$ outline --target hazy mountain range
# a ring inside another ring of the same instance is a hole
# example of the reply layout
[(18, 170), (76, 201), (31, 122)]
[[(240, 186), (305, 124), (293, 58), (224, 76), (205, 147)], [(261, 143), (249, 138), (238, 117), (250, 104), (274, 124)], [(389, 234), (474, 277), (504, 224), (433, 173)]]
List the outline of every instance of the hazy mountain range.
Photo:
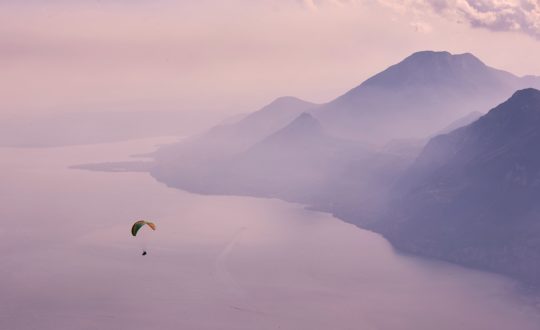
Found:
[[(425, 51), (413, 54), (330, 102), (318, 105), (290, 97), (281, 98), (260, 110), (229, 123), (216, 126), (205, 133), (177, 144), (162, 148), (154, 154), (155, 161), (150, 170), (153, 176), (171, 186), (203, 194), (228, 194), (273, 197), (304, 203), (314, 208), (331, 212), (345, 220), (381, 233), (394, 245), (407, 251), (507, 274), (531, 282), (538, 282), (540, 272), (540, 222), (536, 220), (540, 209), (534, 205), (540, 195), (540, 159), (534, 149), (540, 140), (540, 92), (525, 87), (540, 87), (540, 78), (531, 76), (519, 77), (487, 66), (471, 54), (452, 55), (446, 52)], [(124, 168), (126, 164), (107, 164), (113, 169)], [(513, 95), (510, 99), (484, 115), (489, 110)]]
[[(372, 77), (343, 95), (325, 104), (314, 104), (292, 97), (279, 98), (262, 109), (229, 124), (218, 125), (205, 133), (178, 144), (161, 149), (155, 155), (157, 162), (152, 174), (169, 184), (196, 192), (266, 196), (278, 196), (290, 200), (311, 203), (315, 198), (325, 204), (339, 205), (350, 196), (369, 198), (369, 205), (376, 204), (373, 196), (384, 195), (388, 185), (421, 149), (429, 137), (473, 120), (521, 87), (533, 84), (540, 86), (540, 78), (530, 76), (522, 78), (488, 67), (471, 54), (452, 55), (447, 52), (424, 51), (413, 54), (399, 63)], [(341, 212), (344, 208), (357, 209), (359, 203), (352, 199), (346, 206), (342, 206), (335, 212)], [(299, 123), (308, 121), (312, 123), (311, 130)], [(329, 203), (327, 195), (333, 196)]]
[(375, 75), (343, 95), (325, 104), (315, 104), (292, 97), (282, 97), (261, 109), (235, 122), (216, 126), (204, 134), (184, 143), (179, 149), (189, 149), (197, 154), (214, 152), (218, 154), (242, 151), (258, 142), (263, 138), (283, 127), (303, 112), (311, 113), (331, 135), (358, 141), (367, 145), (372, 144), (383, 145), (392, 140), (413, 138), (418, 139), (426, 138), (447, 128), (451, 123), (477, 112), (483, 113), (506, 99), (516, 90), (529, 87), (540, 87), (540, 77), (529, 76), (521, 77), (487, 66), (471, 54), (453, 55), (447, 52), (424, 51), (413, 54), (402, 61)]

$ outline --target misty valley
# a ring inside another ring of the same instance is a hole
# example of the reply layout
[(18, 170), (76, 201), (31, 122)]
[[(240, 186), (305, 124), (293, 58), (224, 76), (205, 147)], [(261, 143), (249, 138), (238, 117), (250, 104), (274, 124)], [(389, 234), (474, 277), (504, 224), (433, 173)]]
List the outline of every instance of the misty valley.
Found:
[(510, 276), (534, 287), (540, 284), (540, 229), (538, 202), (540, 195), (540, 160), (536, 148), (540, 134), (540, 90), (540, 77), (519, 77), (487, 66), (471, 54), (453, 55), (447, 52), (422, 51), (414, 54), (374, 76), (336, 99), (324, 104), (314, 104), (291, 97), (280, 98), (267, 106), (235, 122), (216, 126), (204, 133), (163, 147), (150, 155), (154, 162), (87, 164), (81, 168), (112, 170), (119, 166), (126, 169), (147, 171), (158, 180), (170, 186), (201, 194), (266, 197), (301, 203), (312, 209), (328, 212), (343, 220), (381, 234), (398, 250)]

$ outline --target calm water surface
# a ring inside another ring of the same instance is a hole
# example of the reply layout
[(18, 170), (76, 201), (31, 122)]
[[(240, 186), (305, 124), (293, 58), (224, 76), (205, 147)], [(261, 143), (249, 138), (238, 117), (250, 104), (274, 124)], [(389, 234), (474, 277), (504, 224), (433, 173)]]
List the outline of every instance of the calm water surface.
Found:
[[(92, 162), (126, 160), (129, 155), (153, 150), (158, 143), (169, 142), (171, 137), (111, 144), (45, 149), (0, 149), (0, 329), (72, 330), (77, 329), (273, 329), (310, 330), (317, 329), (410, 330), (501, 329), (540, 330), (539, 306), (535, 297), (519, 293), (514, 282), (497, 276), (445, 264), (396, 254), (385, 240), (376, 234), (359, 229), (323, 213), (308, 211), (301, 206), (280, 201), (240, 197), (213, 197), (196, 195), (168, 188), (144, 173), (106, 173), (69, 169), (70, 165)], [(140, 237), (132, 238), (129, 231), (131, 223), (138, 218), (154, 219), (158, 227), (156, 232), (143, 231)], [(142, 249), (148, 249), (148, 256), (141, 256)]]

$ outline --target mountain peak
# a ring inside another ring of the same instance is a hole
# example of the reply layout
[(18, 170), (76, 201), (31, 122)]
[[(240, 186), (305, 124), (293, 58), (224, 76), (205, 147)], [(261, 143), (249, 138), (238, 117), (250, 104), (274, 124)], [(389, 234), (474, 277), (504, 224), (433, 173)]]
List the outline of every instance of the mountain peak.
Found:
[(300, 114), (293, 122), (302, 122), (304, 121), (317, 122), (317, 120), (311, 114), (307, 112), (304, 112)]
[(264, 108), (284, 107), (299, 106), (313, 105), (315, 105), (311, 103), (298, 98), (293, 96), (283, 96), (277, 98), (266, 106)]
[(404, 86), (417, 85), (437, 85), (451, 83), (462, 80), (466, 77), (472, 76), (485, 76), (488, 72), (489, 68), (475, 56), (469, 53), (459, 54), (452, 54), (446, 51), (421, 51), (412, 54), (400, 62), (391, 66), (387, 69), (365, 81), (361, 86), (378, 86), (403, 88)]
[(523, 99), (527, 99), (529, 101), (540, 101), (540, 90), (533, 88), (527, 88), (516, 91), (508, 101), (517, 99), (519, 100)]
[(314, 131), (318, 132), (322, 132), (322, 127), (318, 120), (310, 114), (306, 112), (303, 112), (297, 117), (288, 125), (281, 131), (299, 132)]
[(532, 124), (532, 120), (540, 114), (540, 90), (532, 88), (525, 88), (517, 91), (505, 102), (490, 111), (487, 116), (489, 118), (499, 118), (502, 120), (515, 122), (519, 119), (523, 120), (521, 124), (528, 125)]
[(428, 50), (424, 51), (419, 51), (412, 54), (403, 60), (402, 62), (409, 61), (422, 61), (420, 62), (429, 61), (465, 61), (476, 62), (476, 64), (484, 64), (478, 58), (471, 53), (453, 54), (447, 51), (435, 51)]
[(262, 145), (269, 146), (274, 146), (278, 149), (284, 146), (292, 144), (310, 144), (321, 139), (324, 139), (325, 135), (322, 127), (318, 120), (309, 113), (304, 112), (297, 117), (285, 127), (279, 130), (262, 141), (257, 144), (258, 146)]
[(424, 60), (426, 59), (440, 57), (438, 58), (449, 57), (453, 55), (449, 52), (447, 51), (437, 51), (425, 50), (423, 51), (419, 51), (415, 52), (404, 59), (405, 60), (403, 61), (415, 59), (414, 60), (420, 59)]

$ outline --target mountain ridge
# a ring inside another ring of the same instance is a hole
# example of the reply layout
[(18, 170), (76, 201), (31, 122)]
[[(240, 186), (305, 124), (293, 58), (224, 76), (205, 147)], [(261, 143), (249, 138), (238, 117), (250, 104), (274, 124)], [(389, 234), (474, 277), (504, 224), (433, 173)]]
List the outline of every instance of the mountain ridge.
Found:
[(535, 261), (540, 255), (540, 207), (536, 204), (540, 197), (540, 158), (536, 149), (540, 142), (540, 90), (524, 89), (514, 93), (511, 98), (494, 108), (475, 122), (446, 134), (435, 137), (429, 142), (399, 183), (390, 210), (374, 227), (399, 248), (407, 251), (509, 275), (531, 283), (539, 284), (540, 264)]

